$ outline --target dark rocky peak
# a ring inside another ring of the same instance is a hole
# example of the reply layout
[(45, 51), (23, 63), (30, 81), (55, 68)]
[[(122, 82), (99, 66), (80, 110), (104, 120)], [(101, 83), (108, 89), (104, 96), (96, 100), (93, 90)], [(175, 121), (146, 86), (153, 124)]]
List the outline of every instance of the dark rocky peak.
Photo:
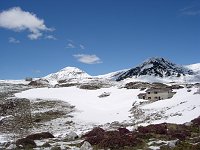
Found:
[(161, 77), (162, 78), (172, 76), (181, 77), (179, 76), (184, 76), (187, 74), (193, 75), (193, 71), (185, 67), (178, 65), (175, 64), (163, 58), (155, 57), (154, 57), (145, 61), (141, 64), (140, 65), (125, 72), (117, 78), (117, 81), (119, 81), (127, 78), (143, 76), (145, 75)]

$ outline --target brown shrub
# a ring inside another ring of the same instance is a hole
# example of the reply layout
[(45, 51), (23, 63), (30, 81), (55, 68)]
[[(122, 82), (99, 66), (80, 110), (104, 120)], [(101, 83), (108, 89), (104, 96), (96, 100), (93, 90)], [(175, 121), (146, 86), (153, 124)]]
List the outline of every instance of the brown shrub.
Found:
[(91, 130), (93, 131), (90, 131), (81, 137), (88, 137), (99, 136), (103, 136), (105, 132), (102, 128), (98, 127), (95, 128)]
[(167, 127), (165, 123), (162, 124), (150, 125), (149, 125), (145, 127), (138, 127), (138, 131), (141, 133), (148, 133), (163, 134), (167, 134)]

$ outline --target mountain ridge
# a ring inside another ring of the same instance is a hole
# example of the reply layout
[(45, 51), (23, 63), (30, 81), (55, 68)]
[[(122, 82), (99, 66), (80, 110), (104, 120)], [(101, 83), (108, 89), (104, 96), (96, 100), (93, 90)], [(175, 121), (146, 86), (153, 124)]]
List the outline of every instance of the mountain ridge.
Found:
[(164, 77), (175, 76), (179, 77), (181, 76), (185, 76), (186, 74), (190, 75), (194, 75), (194, 72), (190, 69), (180, 65), (177, 65), (163, 58), (158, 57), (154, 57), (149, 59), (148, 59), (143, 62), (143, 63), (139, 65), (134, 68), (132, 68), (126, 72), (121, 75), (117, 80), (118, 81), (120, 81), (127, 78), (142, 76), (147, 75), (159, 77), (163, 78)]
[(102, 75), (94, 76), (92, 76), (88, 74), (84, 71), (78, 68), (74, 67), (66, 67), (57, 72), (53, 73), (50, 74), (42, 78), (46, 79), (51, 82), (62, 80), (75, 79), (77, 79), (77, 82), (84, 79), (88, 79), (90, 78), (97, 79), (99, 78), (109, 80), (117, 81), (121, 81), (127, 79), (136, 79), (149, 78), (149, 80), (152, 80), (152, 78), (159, 79), (158, 81), (164, 81), (167, 77), (168, 81), (177, 81), (185, 82), (186, 80), (191, 81), (196, 81), (200, 82), (200, 63), (188, 65), (178, 65), (167, 60), (161, 57), (154, 57), (147, 59), (140, 64), (135, 67), (128, 69), (121, 70)]

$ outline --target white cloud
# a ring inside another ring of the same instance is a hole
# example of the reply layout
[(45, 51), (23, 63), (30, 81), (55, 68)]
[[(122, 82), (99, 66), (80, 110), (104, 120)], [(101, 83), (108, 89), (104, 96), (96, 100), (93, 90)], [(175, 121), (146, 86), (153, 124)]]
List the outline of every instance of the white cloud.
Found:
[(66, 48), (72, 48), (70, 49), (76, 48), (74, 44), (70, 43), (68, 43)]
[(8, 41), (9, 39), (9, 43), (12, 43), (17, 44), (21, 42), (13, 37), (9, 37)]
[(27, 36), (32, 40), (33, 40), (37, 39), (42, 36), (42, 32), (45, 31), (53, 31), (53, 29), (49, 28), (47, 28), (45, 24), (43, 19), (39, 19), (36, 15), (27, 11), (23, 11), (20, 7), (14, 7), (7, 10), (1, 12), (0, 15), (0, 27), (16, 31), (20, 31), (27, 30), (31, 33)]
[(49, 35), (45, 36), (45, 39), (54, 40), (58, 40), (52, 35)]
[(85, 46), (81, 44), (79, 45), (82, 50), (85, 49)]
[(194, 16), (200, 15), (200, 10), (195, 10), (197, 11), (186, 11), (182, 12), (183, 15)]
[(97, 64), (102, 63), (101, 59), (95, 55), (81, 54), (74, 54), (76, 55), (72, 55), (76, 58), (77, 58), (78, 61), (86, 64)]
[(200, 15), (200, 7), (198, 5), (196, 6), (197, 5), (193, 6), (186, 7), (182, 9), (180, 9), (181, 14), (184, 15), (191, 16), (195, 16)]

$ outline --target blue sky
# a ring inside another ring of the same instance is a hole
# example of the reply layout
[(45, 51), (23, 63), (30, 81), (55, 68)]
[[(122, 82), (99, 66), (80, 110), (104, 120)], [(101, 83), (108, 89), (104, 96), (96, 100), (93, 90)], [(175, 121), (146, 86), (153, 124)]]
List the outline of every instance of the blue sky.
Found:
[(96, 75), (133, 67), (148, 58), (157, 56), (166, 58), (178, 64), (190, 64), (200, 62), (200, 2), (196, 0), (125, 0), (127, 1), (119, 0), (61, 0), (24, 1), (18, 0), (12, 1), (2, 0), (0, 3), (0, 49), (1, 54), (0, 65), (0, 79), (21, 79), (28, 76), (33, 77), (40, 77), (59, 70), (67, 66), (74, 66), (83, 70), (92, 75)]

